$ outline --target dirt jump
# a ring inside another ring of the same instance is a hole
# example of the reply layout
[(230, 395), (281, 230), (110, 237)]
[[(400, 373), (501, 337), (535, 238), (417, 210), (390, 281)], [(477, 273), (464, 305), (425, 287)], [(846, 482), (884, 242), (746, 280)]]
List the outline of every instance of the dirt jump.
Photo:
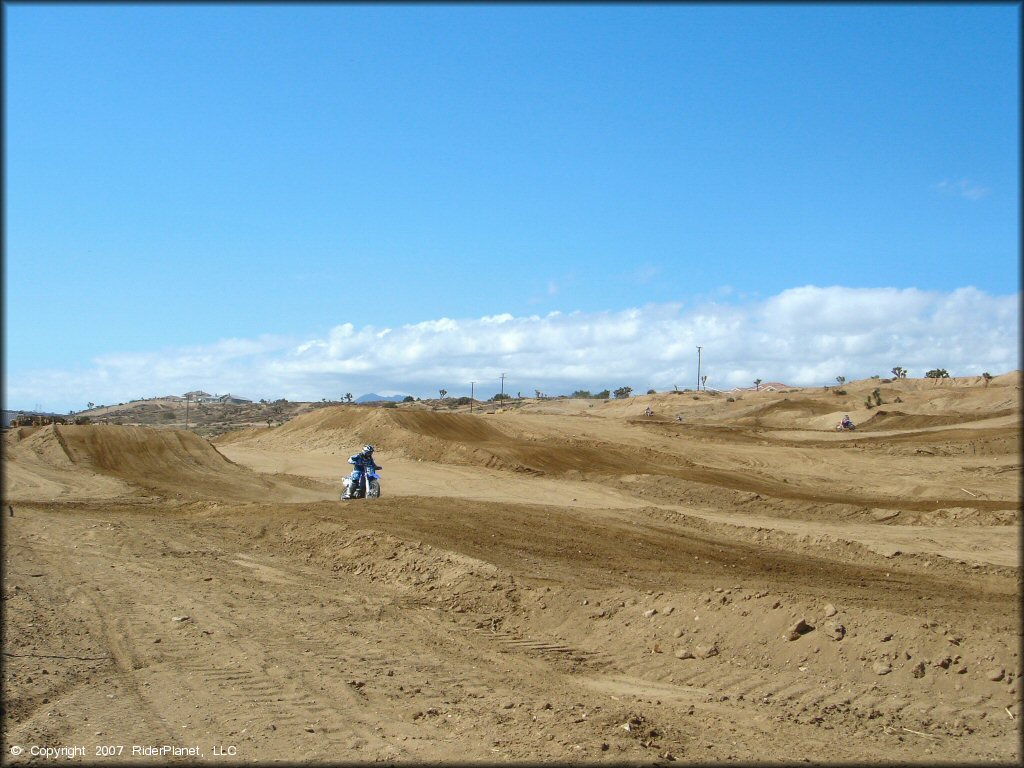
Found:
[[(638, 763), (698, 762), (1019, 763), (1021, 741), (1020, 372), (991, 379), (847, 383), (845, 398), (820, 388), (737, 393), (669, 393), (606, 401), (554, 399), (471, 413), (411, 403), (396, 408), (346, 405), (316, 409), (275, 427), (239, 430), (208, 440), (182, 429), (107, 425), (23, 427), (5, 433), (3, 471), (3, 750), (7, 763), (106, 762), (502, 763), (507, 762)], [(347, 457), (369, 441), (382, 468), (382, 498), (340, 501)], [(837, 433), (833, 425), (848, 412), (858, 431)], [(861, 405), (879, 387), (882, 406)]]

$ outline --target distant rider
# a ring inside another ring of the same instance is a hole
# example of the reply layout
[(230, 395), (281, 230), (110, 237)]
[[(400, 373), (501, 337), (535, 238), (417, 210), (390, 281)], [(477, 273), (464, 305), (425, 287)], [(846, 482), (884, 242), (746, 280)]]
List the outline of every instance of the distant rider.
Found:
[(854, 425), (848, 414), (842, 418), (841, 426), (845, 430), (850, 430), (854, 429)]
[(347, 462), (354, 466), (351, 481), (342, 498), (347, 499), (353, 498), (353, 494), (358, 494), (360, 492), (365, 474), (368, 469), (376, 470), (382, 468), (374, 462), (373, 455), (374, 449), (373, 445), (367, 444), (360, 452), (350, 457)]

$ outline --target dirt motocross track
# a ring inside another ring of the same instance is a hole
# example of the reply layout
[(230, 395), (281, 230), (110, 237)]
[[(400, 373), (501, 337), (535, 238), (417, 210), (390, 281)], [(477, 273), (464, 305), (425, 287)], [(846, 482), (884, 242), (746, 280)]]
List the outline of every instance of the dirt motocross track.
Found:
[[(83, 747), (70, 761), (557, 762), (1018, 762), (1020, 758), (1020, 373), (993, 379), (848, 383), (846, 398), (818, 389), (726, 395), (669, 393), (622, 400), (537, 400), (495, 413), (347, 406), (317, 409), (278, 427), (230, 432), (211, 442), (184, 430), (118, 426), (53, 426), (13, 430), (4, 437), (4, 754), (7, 762), (53, 762), (29, 750)], [(370, 441), (383, 468), (381, 500), (338, 501), (346, 457)], [(861, 426), (854, 434), (833, 431), (844, 412)], [(879, 385), (885, 404), (869, 411), (860, 403)], [(170, 749), (157, 758), (132, 747)]]

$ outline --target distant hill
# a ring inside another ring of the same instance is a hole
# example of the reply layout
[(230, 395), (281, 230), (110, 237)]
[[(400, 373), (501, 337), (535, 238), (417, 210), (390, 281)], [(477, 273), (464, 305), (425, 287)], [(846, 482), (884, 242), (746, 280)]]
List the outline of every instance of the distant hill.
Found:
[(373, 393), (369, 393), (360, 396), (354, 401), (357, 403), (390, 402), (402, 402), (408, 395), (401, 395), (383, 396)]
[(31, 410), (23, 411), (3, 409), (2, 424), (4, 428), (9, 427), (12, 421), (20, 415), (26, 415), (30, 416), (34, 415), (51, 417), (60, 416), (67, 416), (64, 414), (57, 414), (50, 412), (42, 412)]

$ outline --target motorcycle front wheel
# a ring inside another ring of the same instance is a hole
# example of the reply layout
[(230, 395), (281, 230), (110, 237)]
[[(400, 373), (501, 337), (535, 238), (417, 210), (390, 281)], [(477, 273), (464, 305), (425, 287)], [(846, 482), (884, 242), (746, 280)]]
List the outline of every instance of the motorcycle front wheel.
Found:
[(366, 496), (368, 498), (379, 498), (381, 492), (379, 480), (369, 479)]

